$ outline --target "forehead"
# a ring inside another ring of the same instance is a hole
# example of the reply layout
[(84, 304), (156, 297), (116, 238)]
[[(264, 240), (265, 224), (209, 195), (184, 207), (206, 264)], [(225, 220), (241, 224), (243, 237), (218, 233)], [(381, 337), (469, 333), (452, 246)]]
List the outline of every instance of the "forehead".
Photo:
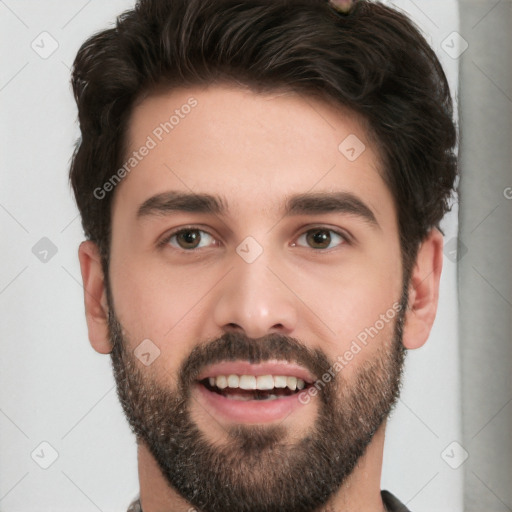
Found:
[(283, 206), (283, 197), (307, 192), (346, 191), (362, 196), (376, 214), (394, 217), (394, 207), (391, 195), (381, 176), (382, 171), (378, 156), (361, 121), (355, 114), (318, 99), (292, 92), (256, 93), (246, 88), (224, 85), (184, 88), (151, 95), (136, 105), (131, 116), (127, 134), (126, 173), (115, 194), (114, 201), (126, 213), (135, 213), (142, 203), (152, 196), (169, 191), (204, 193), (218, 196), (227, 203), (231, 213), (235, 215), (245, 209), (261, 212), (278, 212)]

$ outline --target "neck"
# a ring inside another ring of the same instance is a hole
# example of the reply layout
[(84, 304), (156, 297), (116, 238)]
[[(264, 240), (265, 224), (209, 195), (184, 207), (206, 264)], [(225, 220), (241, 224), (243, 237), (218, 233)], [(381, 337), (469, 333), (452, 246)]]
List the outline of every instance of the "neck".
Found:
[[(336, 494), (331, 497), (327, 504), (316, 512), (356, 512), (362, 510), (372, 512), (385, 512), (385, 508), (381, 498), (380, 487), (385, 427), (385, 421), (374, 436), (365, 453), (361, 458), (353, 472), (343, 484)], [(196, 510), (170, 486), (150, 452), (144, 443), (138, 442), (138, 469), (140, 488), (140, 501), (144, 512), (191, 512)]]

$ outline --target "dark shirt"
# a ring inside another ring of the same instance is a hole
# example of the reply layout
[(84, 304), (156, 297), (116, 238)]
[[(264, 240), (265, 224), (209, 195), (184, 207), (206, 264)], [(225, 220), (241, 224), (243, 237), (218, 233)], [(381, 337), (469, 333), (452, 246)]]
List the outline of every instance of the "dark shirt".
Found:
[[(386, 508), (387, 512), (411, 512), (402, 503), (389, 492), (385, 490), (381, 492), (382, 499)], [(138, 497), (132, 502), (132, 503), (126, 512), (143, 512)]]
[(385, 490), (380, 492), (385, 506), (388, 512), (410, 512), (408, 508), (404, 505), (393, 495)]

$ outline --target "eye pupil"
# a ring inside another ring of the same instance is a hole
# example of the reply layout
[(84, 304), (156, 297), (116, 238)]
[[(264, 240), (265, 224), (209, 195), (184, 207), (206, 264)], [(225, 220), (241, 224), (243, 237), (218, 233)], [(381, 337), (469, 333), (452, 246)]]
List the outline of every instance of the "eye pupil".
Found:
[(331, 242), (331, 236), (329, 230), (315, 230), (310, 232), (307, 236), (308, 242), (312, 247), (317, 248), (324, 248), (329, 246)]
[(178, 234), (177, 237), (178, 243), (184, 248), (195, 248), (199, 243), (201, 239), (201, 236), (198, 230), (187, 230), (189, 231), (184, 231)]

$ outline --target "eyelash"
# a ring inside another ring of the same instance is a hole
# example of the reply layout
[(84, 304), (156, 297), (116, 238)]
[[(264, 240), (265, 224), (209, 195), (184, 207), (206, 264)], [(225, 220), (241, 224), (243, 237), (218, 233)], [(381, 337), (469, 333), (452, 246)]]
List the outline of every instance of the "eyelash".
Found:
[[(327, 231), (340, 237), (342, 241), (339, 245), (333, 248), (317, 249), (310, 247), (308, 248), (316, 252), (327, 252), (332, 250), (339, 246), (351, 244), (351, 238), (347, 233), (324, 226), (315, 226), (300, 233), (296, 240), (305, 235), (313, 231)], [(165, 236), (162, 240), (158, 242), (158, 247), (163, 248), (169, 244), (173, 237), (185, 232), (192, 231), (198, 231), (202, 233), (205, 233), (216, 241), (216, 238), (207, 231), (197, 226), (186, 226), (175, 230)], [(205, 248), (182, 249), (184, 248), (173, 247), (173, 249), (184, 253), (196, 252)], [(298, 246), (295, 241), (292, 246)]]

